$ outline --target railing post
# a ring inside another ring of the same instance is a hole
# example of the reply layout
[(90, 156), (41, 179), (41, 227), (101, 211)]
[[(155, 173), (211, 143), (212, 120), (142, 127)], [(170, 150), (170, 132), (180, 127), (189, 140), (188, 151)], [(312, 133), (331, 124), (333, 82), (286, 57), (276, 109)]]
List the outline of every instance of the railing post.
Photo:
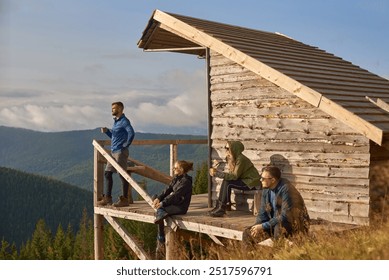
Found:
[(170, 176), (174, 177), (174, 170), (173, 170), (175, 162), (177, 161), (178, 145), (176, 144), (170, 144)]
[[(104, 165), (101, 160), (101, 156), (95, 147), (94, 150), (94, 197), (93, 202), (95, 207), (98, 199), (98, 198), (102, 196), (103, 192), (104, 178)], [(94, 214), (94, 245), (95, 259), (100, 260), (104, 258), (103, 247), (103, 216), (98, 214)]]

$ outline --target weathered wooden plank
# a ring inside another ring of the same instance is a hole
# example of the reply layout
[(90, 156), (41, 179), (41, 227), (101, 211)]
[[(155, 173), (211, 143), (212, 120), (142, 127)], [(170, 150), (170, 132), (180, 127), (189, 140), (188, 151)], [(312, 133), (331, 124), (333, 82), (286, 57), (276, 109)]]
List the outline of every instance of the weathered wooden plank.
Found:
[[(364, 145), (362, 146), (338, 144), (334, 143), (333, 144), (312, 140), (314, 141), (305, 141), (303, 146), (300, 140), (294, 139), (290, 139), (287, 141), (281, 142), (276, 140), (258, 139), (246, 139), (243, 141), (246, 150), (272, 151), (276, 155), (280, 153), (289, 151), (294, 152), (303, 152), (342, 153), (346, 154), (359, 153), (369, 153), (369, 145)], [(212, 140), (212, 144), (213, 148), (217, 151), (216, 154), (211, 154), (216, 158), (223, 158), (226, 156), (218, 156), (219, 153), (223, 151), (226, 141), (226, 139), (217, 138)]]
[(360, 118), (328, 99), (324, 97), (321, 100), (319, 107), (321, 109), (325, 112), (333, 116), (342, 120), (346, 124), (360, 132), (369, 138), (373, 141), (380, 145), (382, 144), (383, 135), (383, 131), (378, 128), (370, 123)]
[(320, 218), (336, 222), (340, 222), (345, 223), (367, 225), (369, 224), (369, 215), (368, 217), (369, 209), (369, 204), (359, 204), (343, 203), (327, 201), (312, 201), (305, 198), (305, 202), (309, 210), (309, 214), (311, 218), (316, 219)]
[[(360, 166), (369, 166), (370, 158), (369, 154), (350, 154), (328, 153), (307, 153), (299, 152), (301, 153), (291, 152), (286, 152), (278, 154), (282, 157), (286, 159), (291, 163), (304, 164), (314, 164), (321, 163), (319, 164), (337, 165)], [(245, 150), (244, 153), (246, 156), (253, 160), (257, 159), (270, 158), (274, 156), (274, 152), (259, 151), (249, 150)]]
[(233, 140), (237, 139), (264, 140), (269, 141), (273, 140), (282, 142), (287, 141), (291, 138), (297, 140), (301, 143), (308, 142), (318, 142), (349, 145), (356, 146), (365, 145), (367, 138), (361, 135), (331, 135), (329, 136), (324, 132), (312, 134), (303, 132), (299, 132), (280, 130), (281, 131), (272, 130), (262, 130), (238, 127), (231, 125), (231, 127), (214, 126), (211, 137), (213, 139), (218, 139)]
[[(334, 223), (342, 223), (358, 225), (364, 225), (368, 226), (369, 224), (369, 218), (367, 217), (360, 217), (345, 215), (339, 215), (328, 212), (322, 213), (324, 212), (318, 212), (311, 210), (310, 210), (309, 214), (311, 219), (332, 221)], [(331, 231), (331, 229), (327, 227), (327, 230)]]
[(311, 200), (327, 202), (327, 201), (331, 202), (344, 203), (369, 204), (369, 194), (350, 194), (342, 192), (331, 192), (333, 193), (327, 192), (312, 192), (300, 191), (301, 195), (303, 196), (304, 200)]
[(144, 249), (143, 251), (142, 245), (134, 238), (129, 233), (120, 223), (118, 223), (116, 219), (108, 215), (105, 215), (104, 217), (121, 237), (137, 256), (140, 260), (147, 260), (151, 258), (148, 255)]
[(227, 117), (224, 116), (213, 119), (213, 125), (224, 126), (229, 126), (246, 127), (254, 129), (278, 129), (276, 130), (284, 129), (290, 131), (308, 132), (311, 133), (315, 132), (329, 134), (351, 134), (358, 135), (359, 133), (352, 129), (346, 126), (342, 123), (335, 119), (318, 119), (296, 118), (293, 117), (289, 118), (263, 118), (253, 117), (237, 118)]

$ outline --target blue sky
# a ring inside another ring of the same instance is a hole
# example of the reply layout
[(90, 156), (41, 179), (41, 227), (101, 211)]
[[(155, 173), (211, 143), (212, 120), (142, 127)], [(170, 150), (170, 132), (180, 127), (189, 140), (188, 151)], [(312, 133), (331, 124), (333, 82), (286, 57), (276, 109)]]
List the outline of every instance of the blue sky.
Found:
[(41, 131), (57, 131), (91, 129), (101, 126), (112, 126), (110, 103), (121, 99), (125, 104), (125, 112), (132, 122), (135, 130), (145, 132), (206, 134), (207, 116), (205, 73), (205, 61), (189, 55), (162, 53), (146, 53), (137, 47), (137, 43), (154, 9), (272, 32), (280, 32), (297, 40), (323, 49), (385, 78), (389, 79), (389, 1), (384, 0), (348, 1), (333, 0), (321, 1), (290, 0), (278, 1), (247, 0), (233, 1), (210, 0), (185, 1), (105, 0), (69, 0), (65, 1), (45, 0), (0, 0), (0, 125), (28, 128)]

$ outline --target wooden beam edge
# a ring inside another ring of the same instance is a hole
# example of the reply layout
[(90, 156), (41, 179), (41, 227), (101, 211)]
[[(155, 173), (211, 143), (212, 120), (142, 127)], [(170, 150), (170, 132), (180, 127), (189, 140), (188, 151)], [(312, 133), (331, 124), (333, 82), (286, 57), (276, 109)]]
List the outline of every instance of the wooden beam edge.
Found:
[(161, 22), (161, 28), (173, 33), (199, 45), (212, 49), (264, 78), (296, 95), (316, 107), (320, 104), (321, 94), (307, 87), (286, 75), (253, 58), (233, 47), (183, 22), (161, 11), (157, 10), (154, 15), (154, 19)]
[(382, 146), (383, 135), (383, 131), (377, 127), (354, 114), (327, 98), (318, 92), (306, 86), (284, 74), (251, 57), (240, 51), (205, 33), (161, 11), (157, 10), (153, 17), (167, 27), (168, 30), (193, 42), (206, 47), (212, 49), (244, 67), (297, 96), (314, 106), (319, 108), (330, 115), (342, 121), (351, 127), (378, 144)]
[(103, 216), (111, 225), (114, 229), (121, 237), (137, 256), (140, 260), (149, 260), (150, 258), (146, 252), (144, 251), (142, 247), (136, 239), (132, 237), (130, 233), (118, 222), (115, 218), (108, 215)]
[(318, 108), (330, 115), (341, 121), (362, 134), (379, 145), (382, 145), (383, 139), (383, 131), (377, 127), (353, 113), (331, 100), (323, 96), (319, 105)]

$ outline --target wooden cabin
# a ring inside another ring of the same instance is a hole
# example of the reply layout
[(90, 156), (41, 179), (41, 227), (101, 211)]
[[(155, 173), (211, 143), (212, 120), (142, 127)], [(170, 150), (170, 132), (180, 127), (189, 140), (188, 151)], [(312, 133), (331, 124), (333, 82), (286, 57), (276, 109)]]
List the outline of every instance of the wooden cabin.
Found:
[[(302, 43), (280, 34), (260, 31), (154, 10), (137, 45), (145, 51), (163, 51), (183, 53), (205, 58), (207, 75), (209, 133), (207, 139), (196, 144), (209, 144), (209, 166), (215, 160), (224, 160), (225, 140), (240, 140), (245, 146), (245, 153), (255, 164), (260, 171), (266, 164), (274, 164), (281, 168), (283, 175), (295, 185), (304, 198), (311, 218), (317, 221), (325, 221), (325, 230), (339, 230), (344, 225), (354, 226), (369, 225), (375, 216), (381, 221), (386, 220), (385, 211), (388, 207), (389, 157), (389, 81), (322, 50)], [(150, 259), (140, 243), (120, 224), (120, 218), (153, 223), (155, 209), (151, 208), (152, 200), (148, 193), (143, 190), (132, 177), (130, 173), (137, 173), (165, 184), (172, 178), (131, 158), (136, 165), (124, 171), (114, 160), (107, 151), (108, 142), (94, 140), (94, 197), (95, 259), (102, 259), (104, 255), (102, 243), (104, 219), (114, 228), (140, 259)], [(243, 230), (255, 220), (251, 212), (238, 210), (229, 212), (225, 218), (212, 219), (206, 214), (217, 196), (221, 181), (209, 178), (209, 194), (194, 196), (187, 214), (169, 217), (165, 223), (167, 259), (175, 259), (174, 250), (175, 233), (182, 230), (206, 234), (215, 242), (222, 245), (219, 237), (243, 241)], [(128, 207), (117, 208), (110, 206), (96, 207), (97, 198), (103, 194), (104, 165), (108, 160), (142, 197), (143, 201), (136, 201)], [(177, 144), (194, 144), (194, 142), (181, 140), (161, 141), (134, 140), (133, 145), (170, 145), (170, 166), (177, 158)]]
[[(164, 51), (184, 53), (206, 58), (209, 106), (209, 128), (210, 160), (219, 160), (225, 157), (223, 149), (226, 140), (241, 140), (245, 146), (245, 154), (254, 161), (259, 170), (270, 162), (280, 167), (285, 177), (295, 184), (305, 199), (311, 218), (351, 224), (368, 225), (374, 212), (384, 209), (383, 199), (387, 196), (389, 176), (389, 81), (323, 50), (302, 43), (283, 35), (219, 23), (155, 10), (150, 19), (137, 46), (147, 51)], [(209, 199), (216, 200), (220, 181), (214, 180), (210, 189)]]

